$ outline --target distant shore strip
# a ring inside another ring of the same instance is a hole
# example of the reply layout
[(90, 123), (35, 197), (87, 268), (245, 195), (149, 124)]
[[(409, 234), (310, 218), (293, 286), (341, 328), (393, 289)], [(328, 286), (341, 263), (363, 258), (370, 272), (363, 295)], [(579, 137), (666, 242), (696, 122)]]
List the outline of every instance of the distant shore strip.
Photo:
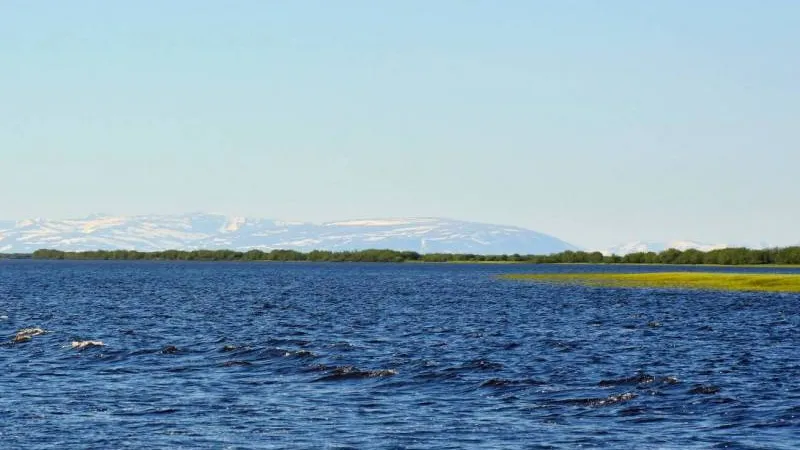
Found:
[(574, 284), (601, 287), (636, 288), (667, 288), (736, 291), (791, 292), (800, 292), (800, 274), (726, 273), (690, 272), (662, 272), (660, 273), (592, 273), (570, 274), (512, 274), (500, 276), (504, 279), (563, 284)]
[(178, 261), (301, 261), (324, 262), (417, 262), (557, 264), (666, 264), (689, 265), (800, 265), (800, 246), (765, 249), (731, 248), (713, 250), (705, 252), (692, 249), (683, 251), (671, 249), (660, 252), (634, 253), (622, 256), (614, 255), (607, 256), (599, 252), (567, 251), (546, 255), (526, 255), (514, 254), (486, 255), (466, 253), (424, 253), (383, 249), (373, 249), (353, 251), (333, 251), (317, 250), (306, 252), (276, 249), (267, 251), (257, 250), (240, 251), (228, 250), (172, 250), (147, 252), (128, 250), (66, 251), (43, 249), (30, 253), (0, 254), (1, 259), (84, 260), (155, 260)]

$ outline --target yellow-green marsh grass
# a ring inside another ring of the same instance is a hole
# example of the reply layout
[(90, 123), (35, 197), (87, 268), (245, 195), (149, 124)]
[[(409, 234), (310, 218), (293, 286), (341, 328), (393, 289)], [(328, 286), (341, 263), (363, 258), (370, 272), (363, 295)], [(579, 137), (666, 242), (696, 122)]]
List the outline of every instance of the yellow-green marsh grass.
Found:
[(503, 275), (502, 278), (508, 279), (570, 284), (569, 283), (594, 286), (643, 288), (675, 288), (741, 291), (800, 292), (800, 274), (722, 273), (694, 272), (663, 272), (661, 273), (594, 273), (572, 274), (515, 274)]

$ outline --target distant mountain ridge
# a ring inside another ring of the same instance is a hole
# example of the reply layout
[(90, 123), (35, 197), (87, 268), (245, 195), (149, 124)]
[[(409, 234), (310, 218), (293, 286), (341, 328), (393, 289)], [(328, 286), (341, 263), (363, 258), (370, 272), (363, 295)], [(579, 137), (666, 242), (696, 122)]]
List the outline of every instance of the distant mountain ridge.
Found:
[(320, 224), (228, 216), (216, 214), (195, 213), (178, 215), (115, 216), (96, 214), (80, 219), (59, 220), (41, 219), (29, 219), (18, 221), (0, 221), (0, 253), (29, 253), (42, 248), (70, 251), (126, 249), (143, 251), (213, 249), (250, 250), (292, 249), (301, 251), (320, 250), (359, 250), (373, 248), (416, 251), (422, 253), (529, 254), (549, 254), (579, 248), (553, 236), (518, 227), (488, 224), (439, 218), (385, 218), (341, 221)]

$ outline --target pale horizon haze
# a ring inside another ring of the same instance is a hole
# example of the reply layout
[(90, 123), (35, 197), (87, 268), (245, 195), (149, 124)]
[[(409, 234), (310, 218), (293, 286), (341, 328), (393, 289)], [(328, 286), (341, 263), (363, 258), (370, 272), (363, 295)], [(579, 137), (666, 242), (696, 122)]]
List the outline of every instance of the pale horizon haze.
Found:
[(790, 245), (800, 243), (800, 148), (800, 2), (792, 1), (456, 1), (286, 1), (56, 2), (9, 0), (0, 5), (0, 219), (81, 217), (98, 212), (122, 215), (183, 213), (193, 211), (315, 222), (378, 217), (430, 216), (519, 226), (543, 232), (585, 248), (602, 248), (628, 241), (689, 239), (709, 243)]

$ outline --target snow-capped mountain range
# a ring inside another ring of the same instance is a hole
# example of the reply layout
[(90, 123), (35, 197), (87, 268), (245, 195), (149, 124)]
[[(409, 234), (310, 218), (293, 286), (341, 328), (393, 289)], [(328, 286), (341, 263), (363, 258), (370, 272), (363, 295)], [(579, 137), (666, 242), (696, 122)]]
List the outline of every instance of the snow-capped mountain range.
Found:
[(675, 249), (683, 251), (693, 249), (705, 252), (712, 250), (727, 248), (731, 246), (724, 244), (708, 244), (685, 240), (678, 240), (667, 242), (652, 242), (636, 241), (615, 246), (601, 251), (604, 255), (608, 256), (612, 254), (622, 256), (633, 253), (660, 252), (669, 249)]
[(439, 252), (489, 254), (547, 254), (579, 248), (555, 237), (518, 227), (486, 224), (438, 218), (398, 218), (342, 221), (319, 224), (270, 220), (197, 213), (199, 214), (128, 216), (93, 215), (82, 219), (62, 220), (34, 219), (15, 221), (0, 221), (0, 253), (28, 253), (43, 248), (69, 251), (126, 249), (140, 251), (210, 249), (249, 250), (293, 249), (301, 251), (320, 250), (356, 250), (372, 248), (383, 248), (431, 253)]

